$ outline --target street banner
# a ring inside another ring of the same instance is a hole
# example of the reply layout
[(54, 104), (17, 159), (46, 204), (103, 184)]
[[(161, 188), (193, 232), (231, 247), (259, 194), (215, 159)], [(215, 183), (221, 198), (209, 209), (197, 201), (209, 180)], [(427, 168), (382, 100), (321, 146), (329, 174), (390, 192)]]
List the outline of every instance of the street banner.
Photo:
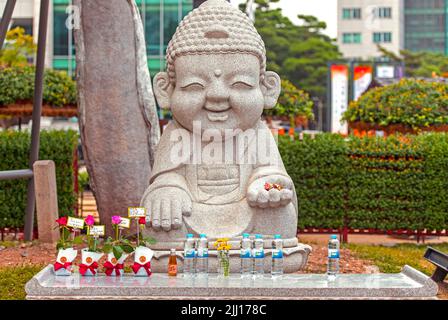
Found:
[(335, 133), (346, 134), (348, 133), (348, 127), (346, 122), (341, 123), (342, 114), (347, 110), (348, 104), (348, 89), (349, 69), (347, 65), (332, 65), (330, 70), (331, 72), (331, 132)]
[(372, 66), (364, 66), (360, 65), (354, 67), (354, 83), (353, 87), (354, 89), (354, 97), (353, 97), (355, 101), (366, 91), (372, 81), (373, 77), (373, 70)]

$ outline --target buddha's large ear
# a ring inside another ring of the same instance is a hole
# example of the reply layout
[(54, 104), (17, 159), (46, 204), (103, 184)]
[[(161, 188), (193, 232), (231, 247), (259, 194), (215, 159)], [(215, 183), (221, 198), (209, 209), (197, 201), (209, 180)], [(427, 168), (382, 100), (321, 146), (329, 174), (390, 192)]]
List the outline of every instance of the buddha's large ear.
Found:
[(154, 82), (153, 88), (156, 99), (160, 107), (164, 109), (170, 109), (171, 101), (171, 96), (173, 92), (174, 88), (173, 84), (171, 83), (167, 72), (160, 72), (154, 77), (153, 84)]
[(264, 97), (265, 102), (263, 108), (268, 109), (274, 108), (276, 104), (281, 91), (281, 81), (279, 75), (276, 73), (271, 71), (267, 71), (262, 82), (262, 90)]

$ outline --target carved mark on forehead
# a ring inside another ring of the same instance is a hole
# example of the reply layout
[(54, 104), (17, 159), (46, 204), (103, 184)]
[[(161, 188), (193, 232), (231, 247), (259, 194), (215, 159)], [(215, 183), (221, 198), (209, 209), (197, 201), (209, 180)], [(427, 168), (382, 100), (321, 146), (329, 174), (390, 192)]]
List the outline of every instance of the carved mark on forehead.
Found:
[(214, 75), (219, 78), (222, 74), (222, 70), (221, 69), (217, 69), (215, 70), (214, 71)]

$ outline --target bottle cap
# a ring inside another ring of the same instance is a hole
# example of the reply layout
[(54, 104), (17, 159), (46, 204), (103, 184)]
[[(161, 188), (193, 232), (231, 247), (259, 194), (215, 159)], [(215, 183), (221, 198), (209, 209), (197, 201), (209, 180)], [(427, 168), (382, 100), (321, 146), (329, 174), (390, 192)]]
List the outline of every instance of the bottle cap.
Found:
[(331, 235), (331, 239), (337, 239), (337, 235)]
[(193, 234), (187, 234), (187, 238), (193, 238)]
[(171, 253), (175, 253), (176, 251), (176, 249), (171, 249)]
[(277, 234), (273, 237), (276, 239), (281, 239), (281, 235)]
[(244, 233), (243, 236), (243, 238), (249, 238), (249, 234), (248, 233)]
[(206, 238), (206, 234), (200, 234), (200, 238)]
[(255, 237), (257, 239), (262, 239), (262, 235), (260, 234), (256, 234)]

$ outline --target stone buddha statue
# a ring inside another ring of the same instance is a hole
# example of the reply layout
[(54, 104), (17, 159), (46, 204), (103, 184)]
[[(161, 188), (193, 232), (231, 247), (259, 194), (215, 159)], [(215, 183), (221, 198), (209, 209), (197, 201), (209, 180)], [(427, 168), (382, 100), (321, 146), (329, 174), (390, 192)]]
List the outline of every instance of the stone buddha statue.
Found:
[(208, 0), (185, 17), (178, 27), (167, 48), (167, 71), (158, 73), (153, 80), (154, 93), (160, 107), (171, 110), (173, 119), (165, 128), (155, 154), (155, 159), (150, 184), (142, 198), (140, 205), (146, 207), (149, 215), (147, 233), (158, 241), (159, 257), (169, 253), (170, 247), (180, 247), (187, 233), (206, 234), (210, 240), (225, 237), (237, 240), (243, 233), (262, 234), (266, 237), (280, 234), (292, 253), (299, 251), (296, 237), (297, 221), (297, 200), (293, 182), (286, 172), (273, 136), (261, 119), (263, 110), (275, 107), (281, 89), (280, 78), (276, 73), (266, 70), (266, 53), (264, 43), (251, 21), (246, 15), (223, 0)]

